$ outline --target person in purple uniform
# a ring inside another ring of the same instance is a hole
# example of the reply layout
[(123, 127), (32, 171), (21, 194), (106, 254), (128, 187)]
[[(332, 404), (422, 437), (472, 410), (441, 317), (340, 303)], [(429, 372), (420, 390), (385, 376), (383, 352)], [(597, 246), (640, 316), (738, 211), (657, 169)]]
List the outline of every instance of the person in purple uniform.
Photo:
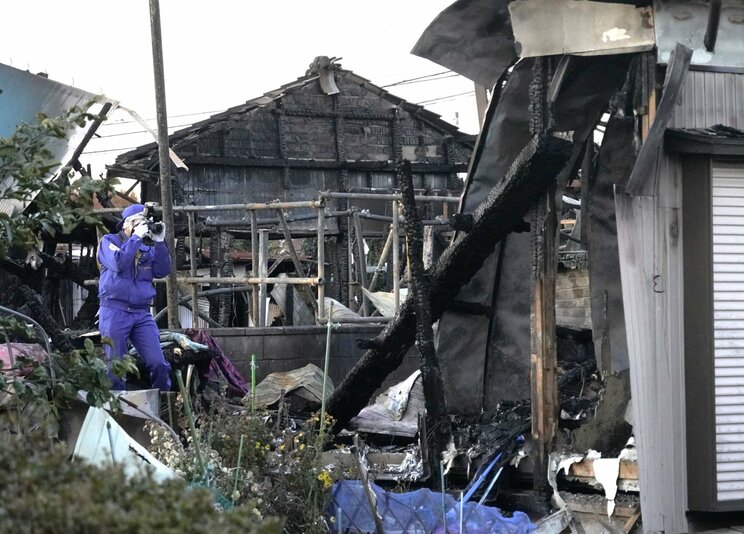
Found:
[[(132, 342), (149, 371), (152, 387), (167, 391), (171, 387), (169, 363), (165, 359), (159, 341), (159, 330), (149, 310), (155, 291), (152, 279), (167, 276), (171, 270), (170, 252), (164, 242), (165, 228), (161, 224), (160, 233), (153, 234), (148, 226), (144, 206), (139, 203), (126, 207), (122, 214), (123, 219), (118, 226), (119, 233), (104, 235), (99, 245), (97, 257), (100, 268), (99, 289), (100, 308), (99, 315), (99, 328), (101, 335), (111, 339), (113, 346), (107, 344), (104, 349), (107, 360), (124, 357), (127, 352), (127, 339)], [(114, 390), (126, 390), (126, 382), (110, 373)]]

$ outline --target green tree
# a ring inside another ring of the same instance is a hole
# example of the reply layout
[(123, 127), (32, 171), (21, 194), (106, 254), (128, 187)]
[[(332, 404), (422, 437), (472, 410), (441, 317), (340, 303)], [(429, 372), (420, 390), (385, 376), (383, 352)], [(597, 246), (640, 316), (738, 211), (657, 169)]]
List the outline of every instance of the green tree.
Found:
[(87, 111), (94, 102), (82, 107), (74, 107), (55, 119), (39, 112), (36, 124), (20, 124), (9, 138), (0, 138), (0, 201), (10, 201), (17, 206), (13, 214), (0, 213), (0, 254), (7, 254), (9, 250), (35, 260), (35, 251), (40, 250), (45, 239), (53, 238), (61, 233), (68, 233), (82, 223), (102, 227), (100, 218), (91, 213), (94, 194), (99, 193), (106, 196), (113, 191), (116, 180), (104, 178), (98, 179), (85, 175), (77, 175), (69, 168), (58, 169), (61, 163), (56, 161), (50, 148), (56, 143), (65, 142), (76, 127), (81, 128), (90, 120), (97, 118)]

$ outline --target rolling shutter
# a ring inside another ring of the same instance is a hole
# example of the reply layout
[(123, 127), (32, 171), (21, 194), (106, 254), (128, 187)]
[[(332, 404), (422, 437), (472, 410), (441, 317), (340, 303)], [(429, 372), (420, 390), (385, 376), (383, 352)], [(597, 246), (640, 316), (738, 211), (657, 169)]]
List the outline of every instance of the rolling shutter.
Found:
[(711, 173), (712, 182), (713, 252), (715, 393), (717, 497), (719, 501), (744, 500), (744, 165), (713, 161)]

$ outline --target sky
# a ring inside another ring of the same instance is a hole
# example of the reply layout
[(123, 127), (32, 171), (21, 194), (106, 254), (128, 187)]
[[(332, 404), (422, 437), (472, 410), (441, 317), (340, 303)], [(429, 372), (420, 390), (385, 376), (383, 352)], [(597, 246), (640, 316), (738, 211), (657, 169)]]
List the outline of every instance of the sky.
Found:
[[(165, 72), (167, 108), (171, 132), (274, 89), (301, 76), (315, 56), (341, 57), (341, 65), (381, 86), (435, 74), (431, 79), (387, 87), (392, 94), (423, 105), (468, 133), (477, 133), (478, 123), (472, 82), (409, 52), (430, 22), (454, 0), (274, 0), (269, 2), (254, 0), (160, 0)], [(0, 61), (20, 69), (46, 73), (52, 79), (119, 100), (155, 126), (155, 104), (148, 0), (27, 0), (5, 4), (0, 22)], [(127, 115), (119, 111), (99, 129), (100, 137), (92, 140), (86, 150), (86, 162), (91, 162), (95, 176), (122, 151), (153, 140)]]

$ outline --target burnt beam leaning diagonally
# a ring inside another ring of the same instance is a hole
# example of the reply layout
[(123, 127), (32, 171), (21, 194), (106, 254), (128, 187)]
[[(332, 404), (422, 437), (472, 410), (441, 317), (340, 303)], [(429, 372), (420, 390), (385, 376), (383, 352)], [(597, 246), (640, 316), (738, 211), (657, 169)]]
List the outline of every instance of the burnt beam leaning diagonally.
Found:
[[(533, 138), (522, 151), (504, 178), (475, 211), (473, 227), (470, 232), (459, 235), (453, 244), (444, 251), (432, 274), (432, 289), (431, 304), (432, 320), (437, 320), (462, 287), (475, 273), (497, 243), (518, 226), (536, 199), (549, 188), (571, 157), (573, 143), (545, 134)], [(410, 296), (402, 306), (398, 315), (376, 338), (372, 349), (367, 351), (335, 391), (329, 403), (329, 413), (336, 419), (335, 430), (339, 430), (366, 405), (369, 398), (388, 375), (398, 367), (415, 337), (414, 304)]]

